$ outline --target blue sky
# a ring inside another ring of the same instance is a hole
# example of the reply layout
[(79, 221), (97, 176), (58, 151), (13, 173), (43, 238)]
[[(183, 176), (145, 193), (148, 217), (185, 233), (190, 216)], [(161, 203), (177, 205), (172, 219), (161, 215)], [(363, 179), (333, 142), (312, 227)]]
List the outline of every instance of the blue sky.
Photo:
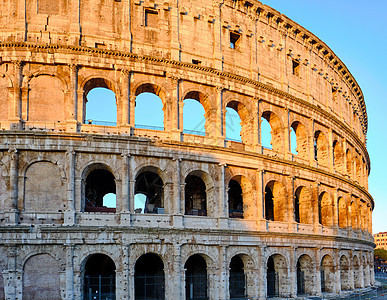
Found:
[[(367, 2), (356, 0), (327, 0), (323, 1), (309, 0), (266, 0), (261, 2), (266, 4), (292, 19), (324, 41), (339, 57), (349, 69), (361, 87), (365, 98), (368, 116), (368, 139), (367, 146), (371, 160), (371, 173), (369, 179), (369, 190), (374, 199), (376, 206), (373, 215), (373, 232), (387, 231), (387, 177), (384, 173), (387, 169), (387, 123), (383, 122), (387, 119), (387, 111), (385, 98), (387, 94), (387, 18), (384, 14), (387, 10), (387, 0), (372, 0)], [(239, 138), (238, 130), (226, 126), (226, 132), (228, 136), (235, 139)], [(106, 120), (106, 111), (101, 111), (102, 115), (87, 116), (87, 119)], [(201, 120), (192, 120), (191, 130), (201, 130)], [(231, 115), (228, 123), (238, 124), (240, 122), (235, 115)], [(144, 106), (148, 113), (144, 116), (149, 117), (149, 108), (155, 106), (144, 101)], [(136, 118), (136, 123), (141, 124), (142, 120)]]

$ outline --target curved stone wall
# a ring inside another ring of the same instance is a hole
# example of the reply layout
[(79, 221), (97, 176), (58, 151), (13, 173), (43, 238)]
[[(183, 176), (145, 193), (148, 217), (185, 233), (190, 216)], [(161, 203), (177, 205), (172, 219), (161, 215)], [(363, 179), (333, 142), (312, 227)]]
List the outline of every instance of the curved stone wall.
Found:
[[(117, 299), (139, 299), (138, 280), (144, 276), (143, 255), (156, 254), (162, 261), (165, 299), (190, 299), (190, 259), (204, 258), (207, 280), (206, 296), (210, 299), (228, 299), (236, 296), (231, 277), (243, 274), (243, 294), (251, 299), (264, 299), (270, 296), (314, 295), (344, 293), (374, 285), (372, 223), (373, 200), (368, 191), (369, 158), (366, 148), (367, 115), (360, 87), (340, 59), (317, 37), (275, 10), (256, 1), (112, 1), (90, 1), (86, 2), (39, 0), (28, 3), (12, 0), (1, 4), (9, 14), (0, 17), (0, 128), (0, 228), (3, 242), (1, 266), (5, 294), (10, 298), (22, 299), (27, 294), (41, 293), (67, 299), (89, 297), (87, 260), (108, 255), (115, 265), (115, 294)], [(99, 86), (115, 92), (117, 123), (101, 125), (86, 119), (88, 93)], [(137, 96), (150, 92), (160, 98), (164, 115), (163, 128), (139, 127), (135, 122)], [(60, 269), (60, 276), (52, 280), (60, 283), (60, 289), (31, 285), (36, 267), (30, 263), (43, 258), (52, 264), (49, 272)], [(187, 99), (197, 100), (204, 107), (204, 133), (184, 129), (184, 104)], [(241, 119), (241, 141), (226, 138), (226, 112), (229, 108), (235, 110)], [(262, 145), (262, 120), (267, 120), (271, 128), (271, 149)], [(115, 207), (106, 207), (101, 197), (109, 192), (116, 195)], [(145, 194), (148, 200), (142, 210), (135, 208), (135, 194)], [(291, 130), (296, 134), (297, 153), (292, 152)], [(28, 269), (28, 284), (24, 282), (22, 274)]]

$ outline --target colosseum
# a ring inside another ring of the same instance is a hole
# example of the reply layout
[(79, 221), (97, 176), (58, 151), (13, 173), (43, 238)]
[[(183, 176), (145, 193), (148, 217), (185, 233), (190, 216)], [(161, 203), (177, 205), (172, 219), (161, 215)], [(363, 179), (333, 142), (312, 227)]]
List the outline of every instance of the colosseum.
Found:
[[(0, 270), (0, 299), (212, 299), (244, 299), (334, 297), (374, 286), (372, 223), (373, 198), (368, 192), (369, 157), (366, 149), (367, 113), (362, 91), (347, 67), (324, 42), (306, 29), (272, 8), (255, 0), (152, 0), (5, 0), (0, 2)], [(88, 93), (97, 88), (109, 89), (115, 96), (115, 122), (102, 122), (88, 118)], [(160, 104), (163, 121), (161, 128), (137, 123), (138, 98), (145, 93), (153, 97), (154, 105)], [(204, 110), (203, 129), (185, 127), (184, 120), (192, 117), (193, 111), (185, 109), (189, 103), (198, 104)], [(226, 124), (229, 111), (240, 117), (240, 139), (231, 139), (226, 131), (239, 124)], [(271, 135), (271, 145), (264, 145), (263, 136)], [(139, 196), (144, 197), (143, 208), (134, 200)], [(271, 128), (265, 133), (263, 123)]]

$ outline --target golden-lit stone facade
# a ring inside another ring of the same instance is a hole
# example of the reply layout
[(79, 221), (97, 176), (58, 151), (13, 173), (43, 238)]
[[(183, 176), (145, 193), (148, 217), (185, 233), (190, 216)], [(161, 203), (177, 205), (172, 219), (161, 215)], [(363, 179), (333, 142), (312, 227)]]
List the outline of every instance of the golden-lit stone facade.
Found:
[[(141, 299), (145, 278), (159, 279), (152, 299), (212, 299), (286, 297), (344, 293), (373, 285), (373, 243), (371, 218), (374, 202), (368, 191), (369, 157), (366, 149), (367, 115), (362, 91), (348, 69), (326, 44), (307, 30), (273, 9), (254, 0), (148, 0), (82, 1), (58, 0), (5, 0), (0, 3), (0, 209), (1, 255), (0, 298), (4, 295), (9, 299), (73, 299), (89, 299), (97, 289), (115, 299)], [(108, 88), (116, 94), (117, 121), (115, 126), (101, 126), (86, 121), (87, 94), (96, 87)], [(156, 94), (163, 102), (164, 130), (141, 129), (135, 125), (136, 97), (145, 92)], [(185, 131), (183, 125), (185, 99), (196, 99), (205, 109), (205, 135)], [(230, 107), (241, 117), (241, 143), (226, 139), (226, 111)], [(149, 195), (145, 214), (135, 210), (134, 195), (140, 191)], [(262, 146), (262, 119), (270, 123), (272, 150)], [(116, 208), (105, 208), (98, 197), (107, 193), (116, 194)], [(111, 286), (94, 286), (92, 280), (106, 273)], [(291, 152), (291, 129), (297, 136), (297, 155)], [(103, 271), (91, 266), (103, 261)]]

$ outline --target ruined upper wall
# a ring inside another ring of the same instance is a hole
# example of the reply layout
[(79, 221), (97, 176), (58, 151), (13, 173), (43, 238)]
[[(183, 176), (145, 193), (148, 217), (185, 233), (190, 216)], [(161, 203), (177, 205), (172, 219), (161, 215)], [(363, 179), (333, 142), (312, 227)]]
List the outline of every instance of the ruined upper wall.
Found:
[(37, 44), (54, 44), (91, 47), (121, 51), (195, 64), (228, 72), (255, 80), (268, 85), (319, 106), (345, 123), (365, 142), (368, 122), (362, 91), (347, 68), (325, 43), (301, 26), (273, 9), (257, 1), (224, 0), (202, 1), (198, 0), (152, 1), (129, 0), (116, 1), (96, 0), (74, 1), (33, 0), (29, 1), (9, 0), (0, 3), (0, 42), (25, 42)]

